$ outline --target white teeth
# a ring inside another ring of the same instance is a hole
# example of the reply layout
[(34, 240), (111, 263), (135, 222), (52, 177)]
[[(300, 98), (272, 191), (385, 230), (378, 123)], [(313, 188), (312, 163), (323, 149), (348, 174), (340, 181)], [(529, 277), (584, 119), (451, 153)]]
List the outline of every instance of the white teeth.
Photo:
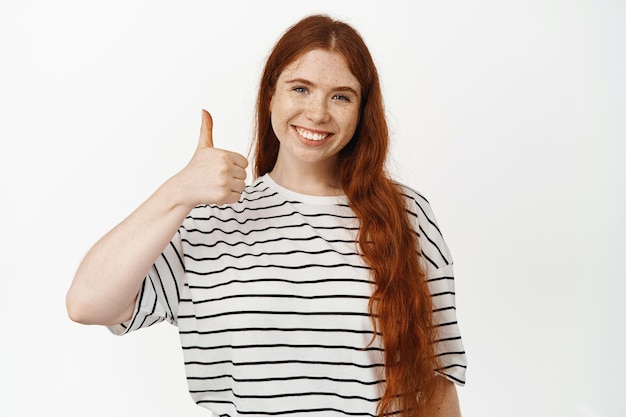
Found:
[(328, 137), (328, 134), (310, 132), (310, 131), (299, 128), (296, 128), (297, 131), (299, 135), (309, 140), (318, 141), (320, 141)]

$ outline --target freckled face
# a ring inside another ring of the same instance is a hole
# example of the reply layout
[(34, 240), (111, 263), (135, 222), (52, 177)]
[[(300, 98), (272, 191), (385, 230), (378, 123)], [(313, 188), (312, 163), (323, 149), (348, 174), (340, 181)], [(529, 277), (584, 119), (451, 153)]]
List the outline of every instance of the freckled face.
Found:
[(361, 86), (349, 69), (347, 63), (341, 54), (319, 49), (315, 49), (304, 54), (286, 67), (280, 75), (270, 105), (272, 127), (280, 143), (279, 154), (275, 165), (282, 168), (295, 169), (304, 165), (325, 170), (336, 169), (338, 162), (338, 153), (352, 138), (358, 124), (361, 95)]

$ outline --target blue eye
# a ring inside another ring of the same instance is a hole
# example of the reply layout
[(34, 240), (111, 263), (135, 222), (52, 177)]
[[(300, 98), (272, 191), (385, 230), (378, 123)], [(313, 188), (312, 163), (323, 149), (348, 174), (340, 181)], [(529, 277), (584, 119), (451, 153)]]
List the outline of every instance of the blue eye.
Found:
[(350, 98), (347, 96), (342, 94), (338, 94), (334, 96), (334, 100), (335, 99), (342, 101), (350, 102)]
[(293, 90), (294, 91), (298, 93), (306, 93), (307, 91), (308, 90), (304, 87), (294, 87)]

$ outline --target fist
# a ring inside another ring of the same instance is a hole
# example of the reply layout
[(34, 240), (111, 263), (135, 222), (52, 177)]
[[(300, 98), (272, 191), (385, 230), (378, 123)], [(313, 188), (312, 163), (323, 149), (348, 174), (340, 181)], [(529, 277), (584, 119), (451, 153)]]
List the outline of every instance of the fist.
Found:
[(180, 181), (179, 186), (183, 194), (183, 201), (191, 207), (203, 204), (215, 204), (220, 205), (234, 203), (238, 201), (245, 187), (246, 171), (249, 162), (243, 155), (214, 147), (212, 133), (212, 117), (206, 110), (202, 110), (202, 121), (197, 148), (190, 162), (177, 176)]

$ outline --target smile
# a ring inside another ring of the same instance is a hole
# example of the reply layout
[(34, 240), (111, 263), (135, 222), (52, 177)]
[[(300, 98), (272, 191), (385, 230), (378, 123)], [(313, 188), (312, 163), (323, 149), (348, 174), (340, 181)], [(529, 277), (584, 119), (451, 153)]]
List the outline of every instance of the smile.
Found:
[(300, 136), (305, 139), (315, 141), (321, 141), (325, 139), (331, 135), (331, 133), (329, 133), (313, 132), (308, 130), (300, 127), (295, 127), (295, 129)]

